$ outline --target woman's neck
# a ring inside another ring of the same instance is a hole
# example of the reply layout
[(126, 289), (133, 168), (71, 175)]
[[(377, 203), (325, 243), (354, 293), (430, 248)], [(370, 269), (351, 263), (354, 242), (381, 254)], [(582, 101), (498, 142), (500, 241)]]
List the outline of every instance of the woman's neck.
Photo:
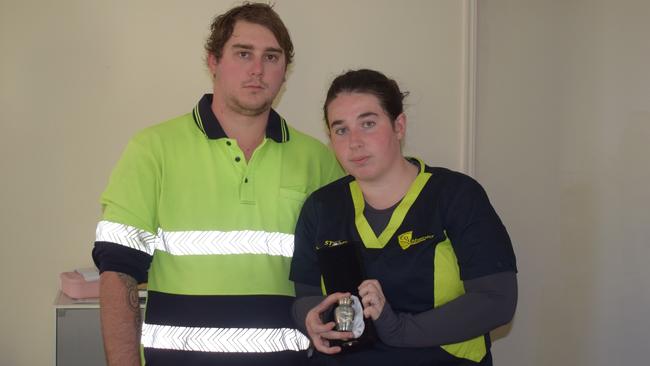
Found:
[(376, 209), (384, 209), (393, 206), (405, 196), (414, 180), (415, 180), (419, 172), (419, 168), (402, 157), (393, 168), (387, 174), (377, 181), (358, 181), (365, 200), (369, 205)]

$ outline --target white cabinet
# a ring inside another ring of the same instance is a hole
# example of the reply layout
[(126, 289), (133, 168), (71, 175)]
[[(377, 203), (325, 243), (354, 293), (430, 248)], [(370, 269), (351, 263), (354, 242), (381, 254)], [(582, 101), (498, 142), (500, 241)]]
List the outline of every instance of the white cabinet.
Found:
[(101, 366), (106, 365), (101, 333), (98, 299), (74, 300), (59, 291), (55, 304), (55, 331), (56, 335), (55, 356), (55, 366)]
[(102, 340), (98, 299), (75, 300), (59, 292), (54, 304), (55, 312), (55, 332), (56, 336), (55, 353), (55, 366), (102, 366), (106, 365)]

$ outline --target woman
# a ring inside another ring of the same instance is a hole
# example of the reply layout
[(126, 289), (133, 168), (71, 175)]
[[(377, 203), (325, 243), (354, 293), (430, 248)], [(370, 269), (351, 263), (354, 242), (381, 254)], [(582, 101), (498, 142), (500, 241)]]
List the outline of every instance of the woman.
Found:
[[(338, 76), (330, 86), (324, 106), (324, 113), (332, 146), (339, 161), (349, 175), (314, 192), (305, 202), (296, 229), (291, 278), (296, 284), (297, 299), (294, 308), (294, 319), (308, 334), (316, 351), (311, 361), (317, 364), (370, 365), (491, 365), (489, 331), (512, 320), (516, 304), (517, 293), (515, 256), (507, 233), (481, 186), (470, 177), (442, 168), (431, 168), (416, 158), (405, 158), (400, 150), (408, 122), (402, 108), (404, 96), (396, 82), (374, 70), (356, 70)], [(379, 339), (372, 346), (356, 352), (344, 352), (329, 341), (353, 338), (352, 333), (334, 331), (334, 322), (323, 322), (321, 317), (348, 293), (333, 293), (324, 299), (320, 294), (320, 274), (316, 250), (326, 243), (341, 243), (349, 241), (362, 241), (361, 255), (367, 279), (358, 286), (364, 317), (372, 319)]]

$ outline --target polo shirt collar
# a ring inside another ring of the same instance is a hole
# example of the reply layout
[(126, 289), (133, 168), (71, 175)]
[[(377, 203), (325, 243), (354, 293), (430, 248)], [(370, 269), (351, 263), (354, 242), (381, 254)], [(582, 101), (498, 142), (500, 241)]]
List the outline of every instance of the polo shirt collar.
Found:
[[(213, 98), (213, 94), (205, 94), (201, 99), (193, 110), (193, 118), (198, 128), (210, 139), (228, 138), (220, 123), (212, 111), (211, 106)], [(280, 143), (289, 141), (289, 130), (286, 121), (275, 111), (271, 108), (266, 129), (266, 137)]]

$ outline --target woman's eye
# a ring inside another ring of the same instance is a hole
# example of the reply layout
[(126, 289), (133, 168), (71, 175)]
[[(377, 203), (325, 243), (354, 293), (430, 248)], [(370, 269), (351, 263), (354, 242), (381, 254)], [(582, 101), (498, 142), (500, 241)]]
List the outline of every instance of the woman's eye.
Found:
[(337, 135), (341, 135), (345, 134), (346, 130), (346, 128), (338, 128), (334, 130), (334, 133)]

